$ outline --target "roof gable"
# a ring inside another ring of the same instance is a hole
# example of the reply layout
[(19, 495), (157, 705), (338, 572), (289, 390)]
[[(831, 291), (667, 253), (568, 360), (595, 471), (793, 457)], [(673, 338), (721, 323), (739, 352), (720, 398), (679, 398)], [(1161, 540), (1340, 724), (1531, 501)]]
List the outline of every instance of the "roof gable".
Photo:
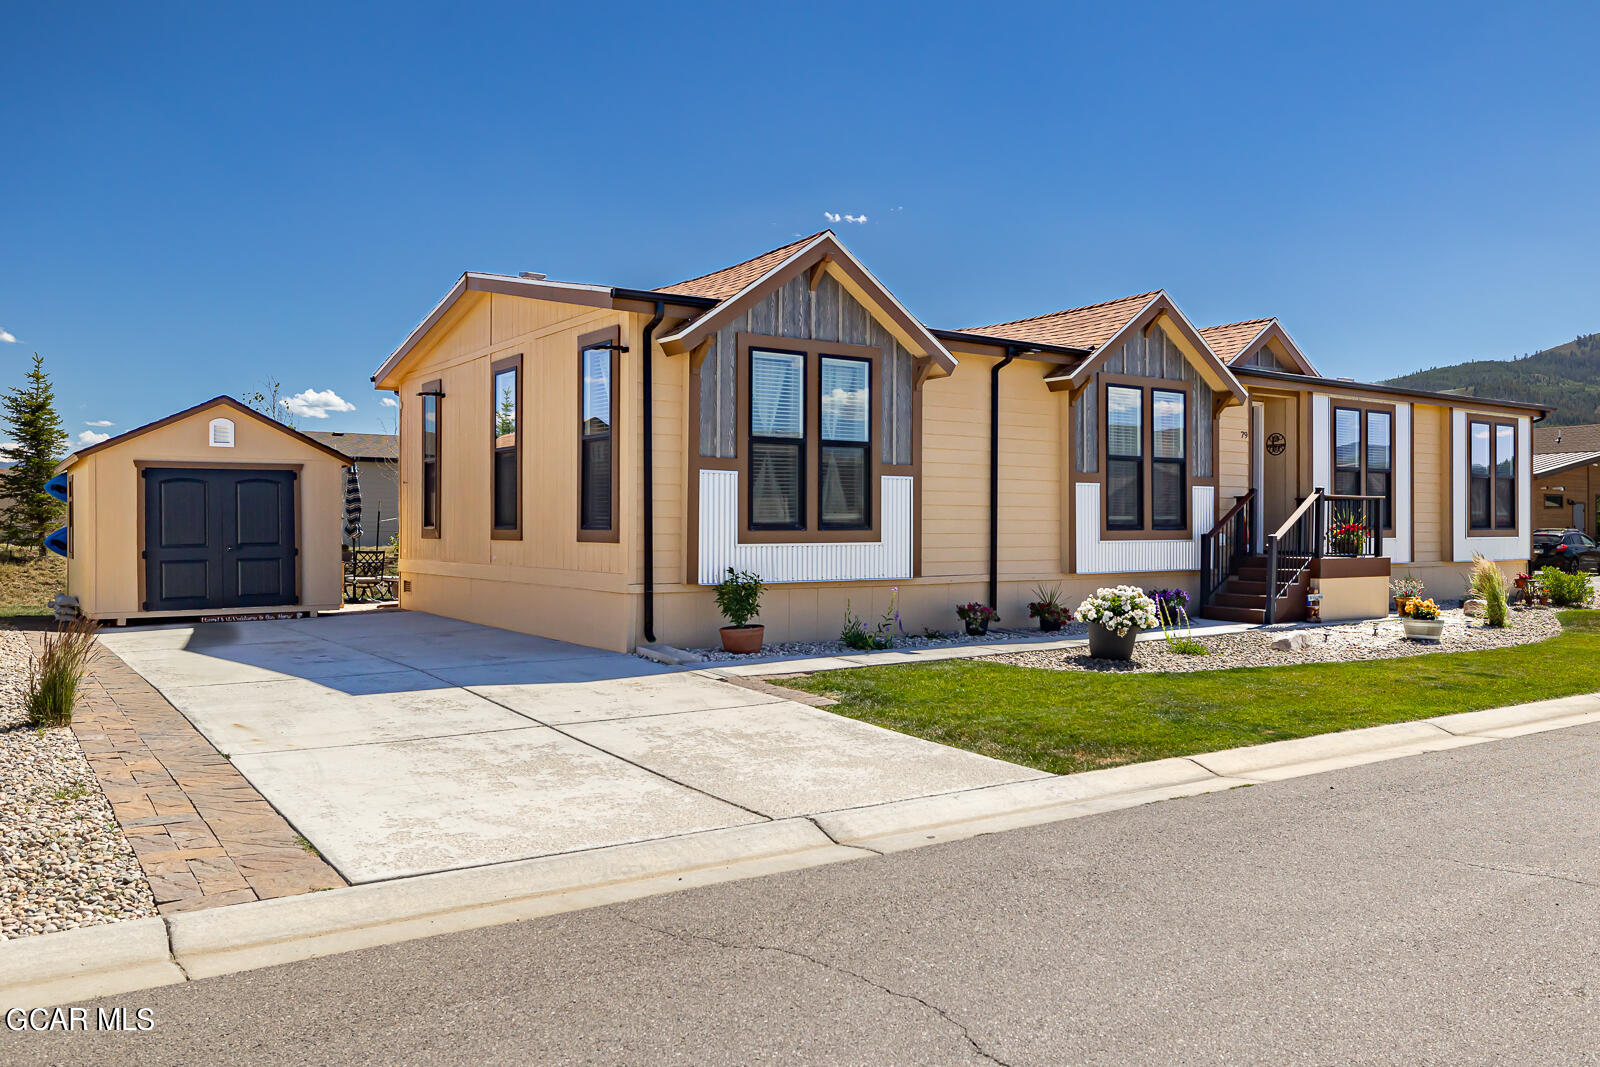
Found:
[(1120, 332), (1162, 292), (1157, 290), (1009, 322), (970, 328), (962, 332), (1026, 343), (1039, 343), (1091, 350), (1101, 347)]
[[(706, 292), (727, 292), (730, 285), (742, 280), (744, 284), (720, 299), (719, 303), (660, 340), (663, 350), (672, 355), (690, 352), (734, 318), (803, 271), (809, 270), (813, 288), (824, 273), (832, 277), (912, 354), (925, 360), (925, 368), (952, 374), (957, 361), (940, 340), (914, 316), (856, 258), (831, 231), (823, 231), (809, 239), (774, 250), (740, 264), (679, 285), (704, 286)], [(676, 295), (699, 295), (679, 291)]]
[(249, 407), (233, 397), (222, 395), (130, 430), (69, 454), (58, 464), (57, 469), (62, 469), (85, 457), (108, 450), (148, 433), (221, 407), (232, 413), (251, 419), (348, 465), (351, 459), (348, 455)]
[(1276, 360), (1286, 356), (1289, 364), (1282, 369), (1321, 378), (1320, 373), (1289, 335), (1276, 317), (1238, 322), (1203, 328), (1198, 331), (1221, 360), (1231, 365), (1246, 365), (1264, 348), (1270, 348)]
[(721, 300), (729, 298), (779, 265), (802, 247), (829, 231), (820, 231), (811, 235), (729, 267), (655, 290), (664, 293), (692, 296)]

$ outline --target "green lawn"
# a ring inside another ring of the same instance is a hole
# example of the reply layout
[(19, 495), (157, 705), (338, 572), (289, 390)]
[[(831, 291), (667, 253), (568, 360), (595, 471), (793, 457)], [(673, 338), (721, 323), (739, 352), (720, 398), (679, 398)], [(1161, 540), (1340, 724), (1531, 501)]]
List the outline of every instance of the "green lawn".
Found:
[(1563, 633), (1544, 642), (1487, 651), (1427, 654), (1397, 659), (1167, 674), (1108, 674), (1026, 668), (975, 660), (843, 670), (786, 680), (781, 684), (840, 699), (828, 710), (899, 731), (1051, 772), (1066, 773), (1600, 690), (1600, 610), (1562, 611)]

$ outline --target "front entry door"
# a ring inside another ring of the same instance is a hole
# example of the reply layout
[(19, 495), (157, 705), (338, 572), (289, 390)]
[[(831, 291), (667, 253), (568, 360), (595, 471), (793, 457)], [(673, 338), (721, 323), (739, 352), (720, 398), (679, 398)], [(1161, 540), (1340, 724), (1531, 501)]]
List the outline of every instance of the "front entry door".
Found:
[(1258, 495), (1261, 501), (1262, 534), (1273, 533), (1301, 504), (1298, 494), (1299, 454), (1296, 404), (1292, 398), (1268, 395), (1259, 400), (1261, 415), (1255, 427)]
[(1572, 528), (1573, 528), (1588, 534), (1585, 524), (1585, 503), (1578, 502), (1573, 504), (1572, 515)]
[(143, 611), (187, 610), (296, 605), (295, 471), (270, 469), (146, 468), (143, 472), (145, 482), (144, 551), (146, 583)]

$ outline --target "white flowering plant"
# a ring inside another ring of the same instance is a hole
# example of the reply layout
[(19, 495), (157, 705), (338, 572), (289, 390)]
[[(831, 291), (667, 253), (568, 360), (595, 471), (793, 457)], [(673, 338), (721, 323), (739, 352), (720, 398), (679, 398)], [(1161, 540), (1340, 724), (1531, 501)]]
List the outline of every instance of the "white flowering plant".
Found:
[(1097, 623), (1121, 637), (1126, 635), (1130, 629), (1152, 629), (1160, 623), (1156, 603), (1138, 587), (1124, 585), (1115, 587), (1103, 587), (1082, 602), (1077, 613), (1080, 620)]

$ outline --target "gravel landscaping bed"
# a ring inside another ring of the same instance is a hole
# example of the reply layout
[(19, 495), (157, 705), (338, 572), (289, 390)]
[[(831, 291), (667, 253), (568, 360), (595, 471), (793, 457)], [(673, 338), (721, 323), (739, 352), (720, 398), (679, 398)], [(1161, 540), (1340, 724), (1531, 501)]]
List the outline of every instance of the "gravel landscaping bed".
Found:
[[(1045, 635), (1036, 629), (1020, 630), (992, 628), (987, 636), (969, 637), (963, 631), (934, 635), (894, 636), (892, 649), (902, 651), (970, 645), (990, 645), (1013, 641), (1062, 639), (1086, 636), (1087, 624), (1069, 621), (1057, 632)], [(783, 656), (817, 657), (861, 654), (862, 650), (850, 648), (837, 640), (826, 641), (767, 643), (758, 654), (745, 655), (726, 652), (720, 647), (686, 649), (709, 662), (744, 661)]]
[(22, 701), (30, 654), (25, 637), (14, 630), (0, 630), (0, 940), (156, 915), (154, 899), (134, 853), (115, 820), (109, 804), (70, 727), (42, 729), (28, 727)]
[[(1396, 658), (1435, 653), (1479, 650), (1537, 642), (1556, 636), (1562, 630), (1553, 609), (1532, 608), (1512, 611), (1507, 628), (1485, 627), (1480, 619), (1467, 617), (1460, 609), (1447, 609), (1440, 615), (1446, 626), (1439, 644), (1407, 640), (1399, 617), (1359, 623), (1280, 628), (1214, 636), (1196, 632), (1195, 639), (1210, 651), (1206, 656), (1173, 652), (1163, 640), (1138, 642), (1132, 662), (1091, 658), (1084, 648), (1014, 652), (985, 657), (985, 661), (1056, 670), (1079, 670), (1127, 673), (1207, 671), (1232, 668)], [(1274, 640), (1295, 633), (1304, 633), (1309, 643), (1302, 649), (1287, 651), (1273, 648)]]

